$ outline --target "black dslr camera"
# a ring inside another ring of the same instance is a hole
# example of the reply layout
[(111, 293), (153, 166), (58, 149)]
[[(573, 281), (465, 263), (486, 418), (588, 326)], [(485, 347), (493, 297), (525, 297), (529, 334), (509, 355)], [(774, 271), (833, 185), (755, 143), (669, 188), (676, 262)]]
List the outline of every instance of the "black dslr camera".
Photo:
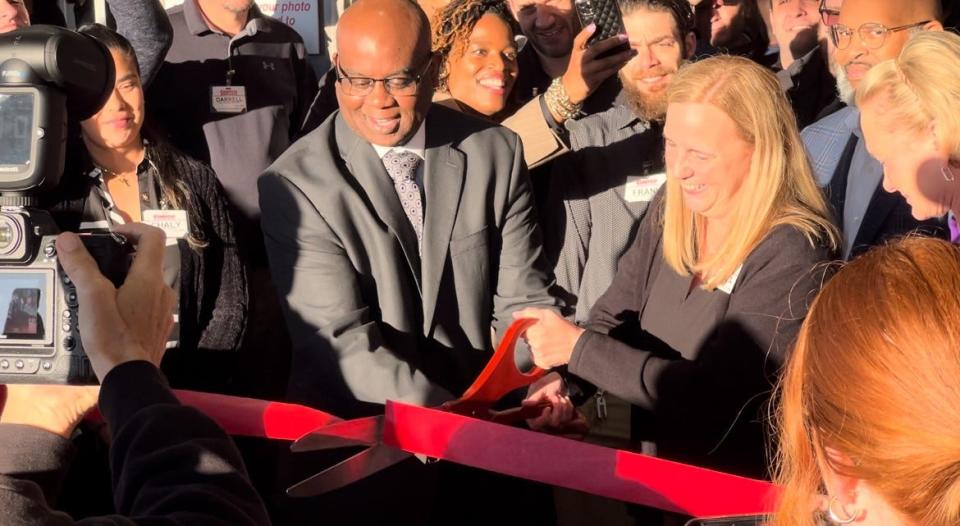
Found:
[[(63, 173), (69, 116), (78, 122), (97, 113), (113, 91), (115, 71), (110, 51), (90, 37), (52, 26), (37, 26), (0, 35), (0, 383), (96, 384), (96, 379), (82, 348), (78, 327), (77, 293), (58, 263), (54, 240), (59, 231), (49, 212), (37, 208), (38, 194), (56, 188)], [(104, 274), (119, 287), (127, 273), (132, 251), (122, 237), (109, 233), (80, 235)]]

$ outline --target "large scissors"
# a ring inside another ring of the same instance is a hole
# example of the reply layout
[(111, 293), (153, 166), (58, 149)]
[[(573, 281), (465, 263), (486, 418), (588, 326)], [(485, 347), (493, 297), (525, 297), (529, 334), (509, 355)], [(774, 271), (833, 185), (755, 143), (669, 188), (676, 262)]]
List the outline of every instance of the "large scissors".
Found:
[[(319, 428), (303, 436), (292, 444), (291, 449), (294, 453), (357, 446), (367, 446), (363, 450), (289, 488), (286, 494), (297, 497), (305, 497), (323, 494), (355, 482), (413, 456), (384, 442), (384, 415), (380, 415), (332, 423)], [(529, 371), (520, 371), (515, 360), (515, 346), (527, 328), (537, 322), (532, 319), (520, 319), (510, 325), (491, 359), (474, 382), (460, 398), (443, 404), (439, 409), (475, 418), (505, 424), (513, 423), (540, 415), (548, 403), (514, 408), (496, 412), (492, 407), (510, 392), (529, 385), (547, 373), (534, 365)]]

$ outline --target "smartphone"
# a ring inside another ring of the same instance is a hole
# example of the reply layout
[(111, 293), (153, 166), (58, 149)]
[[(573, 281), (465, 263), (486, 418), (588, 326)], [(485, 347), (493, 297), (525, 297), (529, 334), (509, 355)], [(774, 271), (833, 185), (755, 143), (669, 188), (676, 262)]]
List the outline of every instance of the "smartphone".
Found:
[[(617, 0), (576, 0), (573, 2), (583, 28), (592, 23), (596, 24), (596, 30), (588, 41), (588, 45), (625, 33), (625, 29), (620, 10)], [(596, 58), (603, 58), (614, 55), (629, 49), (629, 44), (625, 42), (601, 54)]]

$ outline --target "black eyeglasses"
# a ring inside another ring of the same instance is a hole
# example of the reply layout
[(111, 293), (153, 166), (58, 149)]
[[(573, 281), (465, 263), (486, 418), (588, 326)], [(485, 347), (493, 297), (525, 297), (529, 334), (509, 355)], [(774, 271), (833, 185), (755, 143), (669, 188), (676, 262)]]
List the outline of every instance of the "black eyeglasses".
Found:
[(831, 8), (826, 5), (826, 0), (820, 0), (818, 10), (824, 25), (829, 27), (834, 25), (838, 22), (840, 13), (839, 8)]
[(882, 47), (889, 33), (896, 32), (921, 26), (931, 22), (931, 20), (926, 20), (921, 22), (888, 28), (881, 24), (871, 22), (862, 24), (856, 31), (842, 24), (835, 24), (830, 27), (831, 38), (838, 49), (845, 49), (851, 44), (853, 35), (856, 32), (864, 46), (869, 49), (877, 49)]
[(416, 76), (409, 76), (401, 75), (378, 79), (366, 77), (354, 77), (346, 75), (341, 69), (338, 60), (336, 64), (337, 81), (346, 94), (352, 96), (364, 96), (371, 93), (376, 83), (381, 82), (388, 94), (395, 96), (407, 96), (416, 95), (420, 83), (433, 61), (433, 55), (429, 56), (424, 66)]

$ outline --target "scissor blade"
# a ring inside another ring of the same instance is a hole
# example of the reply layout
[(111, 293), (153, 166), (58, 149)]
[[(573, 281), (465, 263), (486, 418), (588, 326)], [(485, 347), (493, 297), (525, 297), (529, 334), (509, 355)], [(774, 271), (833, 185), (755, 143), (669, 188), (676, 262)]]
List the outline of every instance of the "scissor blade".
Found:
[(291, 445), (291, 452), (300, 452), (339, 448), (358, 445), (373, 446), (381, 442), (384, 419), (382, 415), (339, 422), (321, 427), (303, 436)]
[(410, 454), (398, 449), (381, 444), (362, 451), (331, 467), (287, 489), (287, 495), (293, 497), (308, 497), (323, 494), (340, 488), (360, 480), (410, 457)]

